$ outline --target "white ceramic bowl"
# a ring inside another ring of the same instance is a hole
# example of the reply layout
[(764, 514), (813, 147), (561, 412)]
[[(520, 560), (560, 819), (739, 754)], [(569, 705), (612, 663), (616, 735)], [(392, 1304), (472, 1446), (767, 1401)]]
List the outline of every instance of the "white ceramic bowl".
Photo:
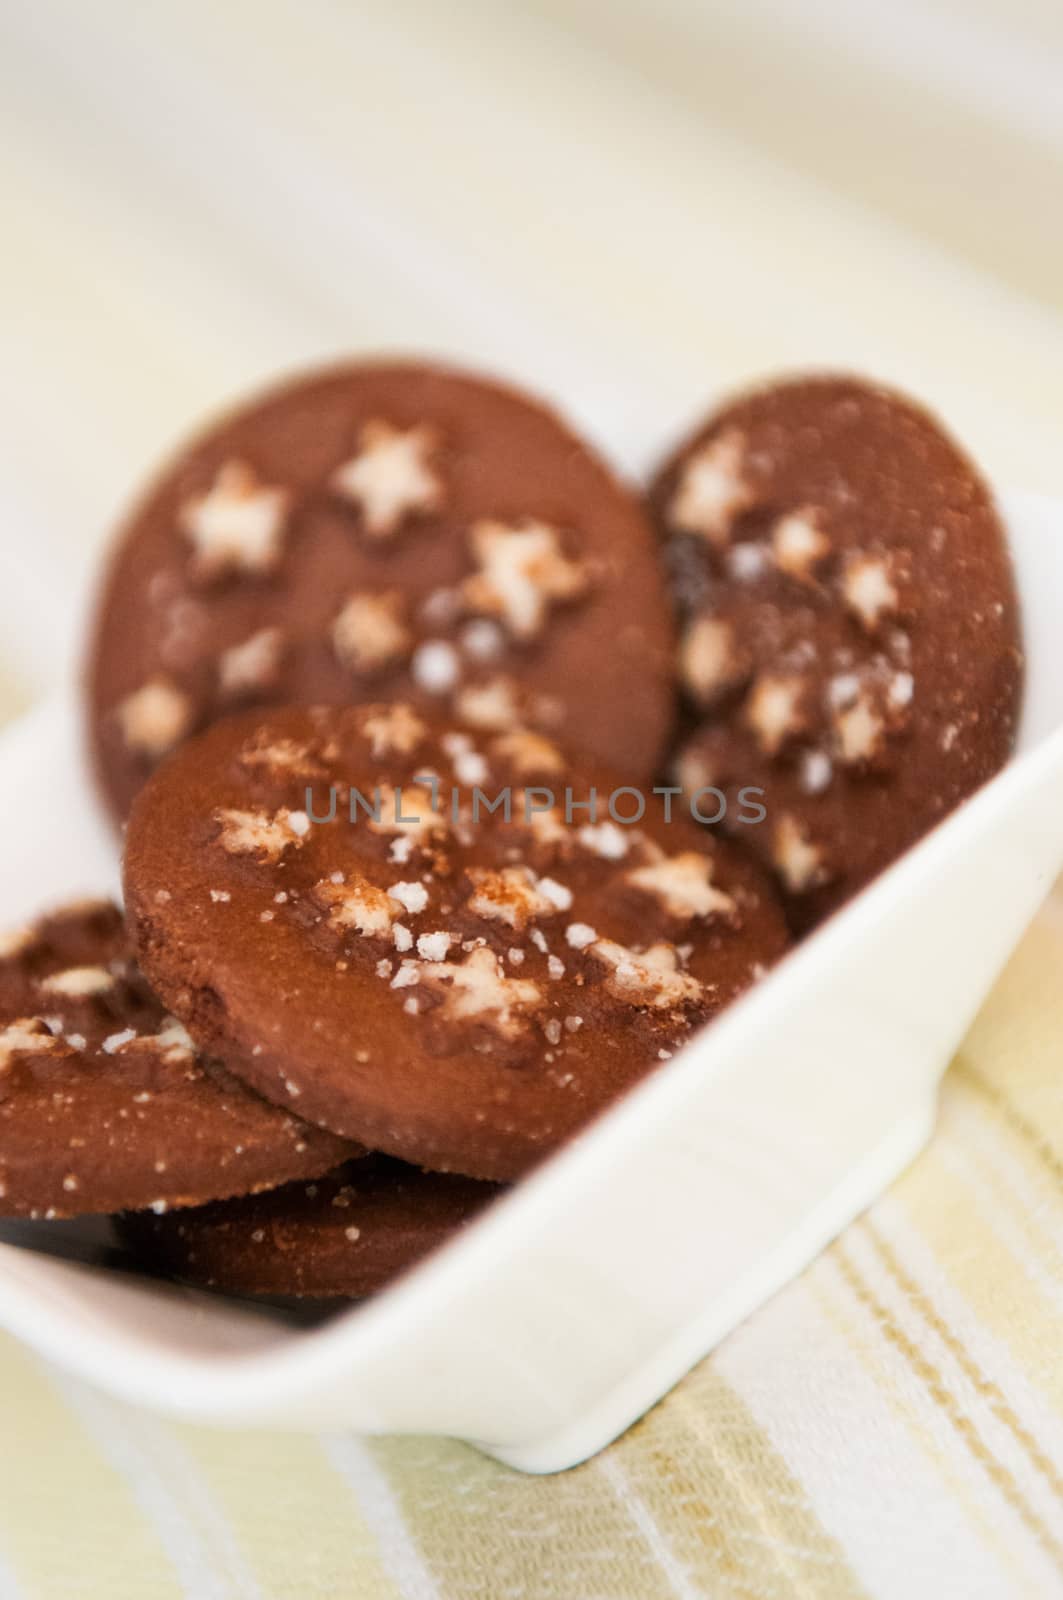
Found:
[[(1004, 500), (1022, 595), (1029, 673), (1018, 754), (1008, 768), (690, 1045), (457, 1240), (376, 1300), (307, 1330), (217, 1298), (0, 1244), (0, 1321), (52, 1360), (127, 1399), (199, 1421), (455, 1434), (525, 1471), (558, 1471), (597, 1451), (647, 1409), (723, 1336), (802, 1267), (895, 1177), (930, 1135), (940, 1074), (1063, 861), (1063, 505), (1014, 495)], [(10, 923), (76, 895), (115, 891), (116, 855), (84, 773), (76, 706), (59, 700), (34, 713), (0, 739), (1, 918)]]

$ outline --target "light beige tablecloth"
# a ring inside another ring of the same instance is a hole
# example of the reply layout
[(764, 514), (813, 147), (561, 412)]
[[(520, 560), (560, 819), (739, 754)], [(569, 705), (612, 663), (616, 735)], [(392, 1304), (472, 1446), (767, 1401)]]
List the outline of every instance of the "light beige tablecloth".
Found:
[(862, 1595), (967, 1600), (1063, 1595), (1063, 1070), (1063, 901), (1057, 899), (1038, 919), (947, 1076), (937, 1137), (904, 1178), (809, 1270), (753, 1317), (624, 1438), (593, 1462), (554, 1479), (526, 1479), (458, 1444), (426, 1439), (367, 1440), (216, 1431), (164, 1422), (110, 1401), (45, 1367), (9, 1340), (0, 1343), (5, 1448), (0, 1454), (0, 1596), (134, 1600), (166, 1596), (322, 1600), (673, 1600), (687, 1596), (853, 1600)]

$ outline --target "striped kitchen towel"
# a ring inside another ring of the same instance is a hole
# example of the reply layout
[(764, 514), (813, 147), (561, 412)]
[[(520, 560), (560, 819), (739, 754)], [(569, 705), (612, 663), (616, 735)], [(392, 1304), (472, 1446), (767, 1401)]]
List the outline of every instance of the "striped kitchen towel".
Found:
[(1028, 934), (947, 1076), (936, 1139), (906, 1175), (799, 1279), (755, 1315), (626, 1436), (594, 1461), (558, 1478), (528, 1479), (449, 1441), (222, 1432), (161, 1421), (111, 1401), (47, 1368), (9, 1339), (0, 1346), (6, 1447), (0, 1454), (0, 1598), (146, 1600), (173, 1595), (202, 1600), (473, 1600), (689, 1600), (695, 1597), (939, 1600), (1063, 1595), (1063, 1087), (1063, 899), (1057, 891)]

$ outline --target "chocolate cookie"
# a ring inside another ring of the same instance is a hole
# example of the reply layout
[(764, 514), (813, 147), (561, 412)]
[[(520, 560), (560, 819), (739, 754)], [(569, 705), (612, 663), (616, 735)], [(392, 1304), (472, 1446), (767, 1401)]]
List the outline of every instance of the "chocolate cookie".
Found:
[(263, 1093), (348, 1137), (426, 1167), (504, 1181), (517, 1176), (680, 1046), (786, 948), (782, 916), (759, 869), (682, 817), (678, 801), (668, 822), (661, 800), (569, 762), (547, 738), (527, 730), (485, 735), (430, 724), (410, 706), (402, 703), (354, 708), (278, 709), (220, 723), (172, 757), (141, 792), (130, 816), (124, 869), (128, 912), (139, 957), (159, 991), (195, 1038)]
[[(677, 767), (688, 793), (715, 786), (731, 800), (743, 785), (763, 789), (764, 821), (741, 832), (777, 874), (796, 927), (808, 928), (839, 906), (998, 770), (1013, 746), (1022, 688), (1019, 616), (1005, 535), (989, 492), (977, 471), (931, 416), (900, 396), (857, 380), (822, 376), (786, 382), (744, 396), (718, 413), (664, 465), (651, 488), (651, 505), (669, 557), (682, 629), (678, 662), (688, 719)], [(706, 795), (698, 807), (711, 817), (716, 800)]]
[(0, 1215), (63, 1217), (134, 1207), (189, 1205), (324, 1172), (351, 1152), (351, 1145), (265, 1102), (217, 1065), (198, 1056), (184, 1028), (161, 1005), (134, 964), (120, 914), (112, 905), (74, 906), (0, 942)]
[(134, 512), (114, 555), (99, 609), (89, 667), (88, 692), (94, 762), (109, 805), (120, 819), (155, 763), (193, 732), (249, 704), (362, 702), (406, 696), (424, 707), (448, 708), (488, 731), (535, 724), (641, 779), (656, 771), (669, 734), (672, 707), (670, 611), (650, 529), (637, 499), (556, 416), (520, 393), (481, 380), (422, 366), (366, 364), (311, 375), (268, 394), (215, 426), (173, 464)]
[(363, 1298), (382, 1288), (451, 1237), (501, 1191), (496, 1186), (456, 1176), (428, 1173), (385, 1157), (367, 1156), (318, 1181), (291, 1183), (270, 1192), (162, 1216), (132, 1212), (115, 1220), (119, 1234), (146, 1266), (194, 1284), (238, 1294), (282, 1297)]

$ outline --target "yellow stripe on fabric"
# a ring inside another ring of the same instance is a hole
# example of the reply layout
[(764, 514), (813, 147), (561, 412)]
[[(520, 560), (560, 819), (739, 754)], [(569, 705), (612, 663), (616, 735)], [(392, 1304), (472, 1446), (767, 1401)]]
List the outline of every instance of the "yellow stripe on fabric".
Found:
[[(906, 1175), (892, 1196), (977, 1318), (1012, 1353), (1018, 1365), (1056, 1412), (1063, 1415), (1063, 1370), (1056, 1356), (1054, 1329), (1063, 1310), (1063, 1189), (1056, 1189), (1035, 1147), (1017, 1137), (989, 1103), (970, 1090), (962, 1077), (955, 1078), (947, 1090), (939, 1135), (927, 1156)], [(985, 1147), (997, 1144), (1000, 1156), (992, 1160)], [(962, 1110), (964, 1120), (959, 1129), (953, 1126)], [(1005, 1170), (1013, 1165), (1015, 1176), (1009, 1181)]]
[(575, 1600), (581, 1596), (608, 1596), (610, 1600), (677, 1600), (677, 1589), (668, 1577), (636, 1519), (598, 1462), (592, 1461), (561, 1476), (539, 1479), (526, 1477), (483, 1458), (466, 1446), (427, 1438), (374, 1440), (369, 1446), (397, 1498), (404, 1519), (445, 1600), (480, 1594), (506, 1596), (506, 1600)]
[[(991, 1106), (995, 1114), (1037, 1161), (1062, 1194), (1063, 1186), (1063, 1107), (1059, 1103), (1059, 1057), (1056, 1053), (1050, 1067), (1044, 1062), (1042, 1069), (1046, 1081), (1027, 1079), (1025, 1096), (1020, 1083), (1010, 1084), (1007, 1090), (977, 1067), (970, 1058), (960, 1054), (953, 1063), (952, 1072)], [(1050, 1097), (1047, 1118), (1042, 1114), (1044, 1107), (1032, 1106), (1028, 1114), (1025, 1108), (1043, 1096)], [(1063, 1020), (1057, 1038), (1063, 1037)], [(1047, 1082), (1050, 1074), (1054, 1075), (1055, 1082)], [(1029, 1063), (1030, 1055), (1023, 1057)]]
[(193, 1462), (205, 1486), (229, 1524), (263, 1594), (271, 1600), (306, 1600), (310, 1596), (327, 1596), (331, 1600), (405, 1600), (382, 1566), (374, 1534), (352, 1501), (348, 1490), (323, 1453), (317, 1439), (292, 1433), (233, 1431), (169, 1424), (171, 1432)]
[(818, 1600), (856, 1600), (864, 1592), (839, 1543), (823, 1527), (804, 1488), (733, 1387), (707, 1363), (703, 1363), (676, 1391), (638, 1423), (615, 1449), (629, 1479), (659, 1523), (680, 1560), (700, 1577), (707, 1593), (762, 1600), (764, 1596), (814, 1594)]
[(838, 1243), (832, 1253), (854, 1297), (872, 1317), (883, 1337), (905, 1361), (968, 1454), (1031, 1533), (1063, 1575), (1063, 1545), (1029, 1504), (1009, 1468), (1000, 1461), (986, 1444), (977, 1426), (953, 1393), (936, 1363), (916, 1345), (863, 1278), (843, 1245)]
[(1044, 1138), (1002, 1106), (1000, 1092), (987, 1093), (962, 1058), (957, 1059), (943, 1095), (940, 1152), (943, 1164), (956, 1162), (957, 1156), (977, 1169), (979, 1191), (992, 1190), (992, 1208), (1001, 1205), (1063, 1289), (1063, 1185), (1056, 1171), (1061, 1165)]
[(857, 1316), (863, 1304), (855, 1299), (840, 1256), (840, 1247), (836, 1244), (813, 1268), (806, 1278), (823, 1314), (840, 1335), (875, 1383), (883, 1407), (900, 1421), (912, 1438), (913, 1444), (937, 1472), (953, 1504), (964, 1514), (971, 1541), (977, 1540), (1005, 1569), (1011, 1569), (1018, 1579), (1028, 1581), (1028, 1572), (1018, 1561), (1016, 1552), (984, 1515), (984, 1506), (972, 1493), (956, 1452), (944, 1448), (927, 1424), (920, 1408), (912, 1404), (908, 1391), (898, 1383), (891, 1368), (894, 1361), (905, 1359), (902, 1354), (891, 1348), (885, 1361), (880, 1347), (874, 1350)]
[[(882, 1263), (908, 1302), (922, 1318), (949, 1352), (980, 1397), (1011, 1436), (1035, 1471), (1040, 1475), (1059, 1505), (1059, 1526), (1063, 1527), (1063, 1476), (1018, 1415), (997, 1382), (986, 1372), (908, 1272), (891, 1245), (868, 1216), (861, 1225)], [(1062, 1566), (1063, 1545), (1059, 1546)]]
[(0, 1385), (3, 1394), (4, 1448), (0, 1453), (0, 1531), (6, 1563), (13, 1570), (28, 1600), (79, 1595), (99, 1596), (99, 1600), (167, 1600), (185, 1592), (151, 1518), (143, 1510), (129, 1481), (97, 1449), (72, 1410), (66, 1406), (38, 1363), (8, 1336), (0, 1338)]

